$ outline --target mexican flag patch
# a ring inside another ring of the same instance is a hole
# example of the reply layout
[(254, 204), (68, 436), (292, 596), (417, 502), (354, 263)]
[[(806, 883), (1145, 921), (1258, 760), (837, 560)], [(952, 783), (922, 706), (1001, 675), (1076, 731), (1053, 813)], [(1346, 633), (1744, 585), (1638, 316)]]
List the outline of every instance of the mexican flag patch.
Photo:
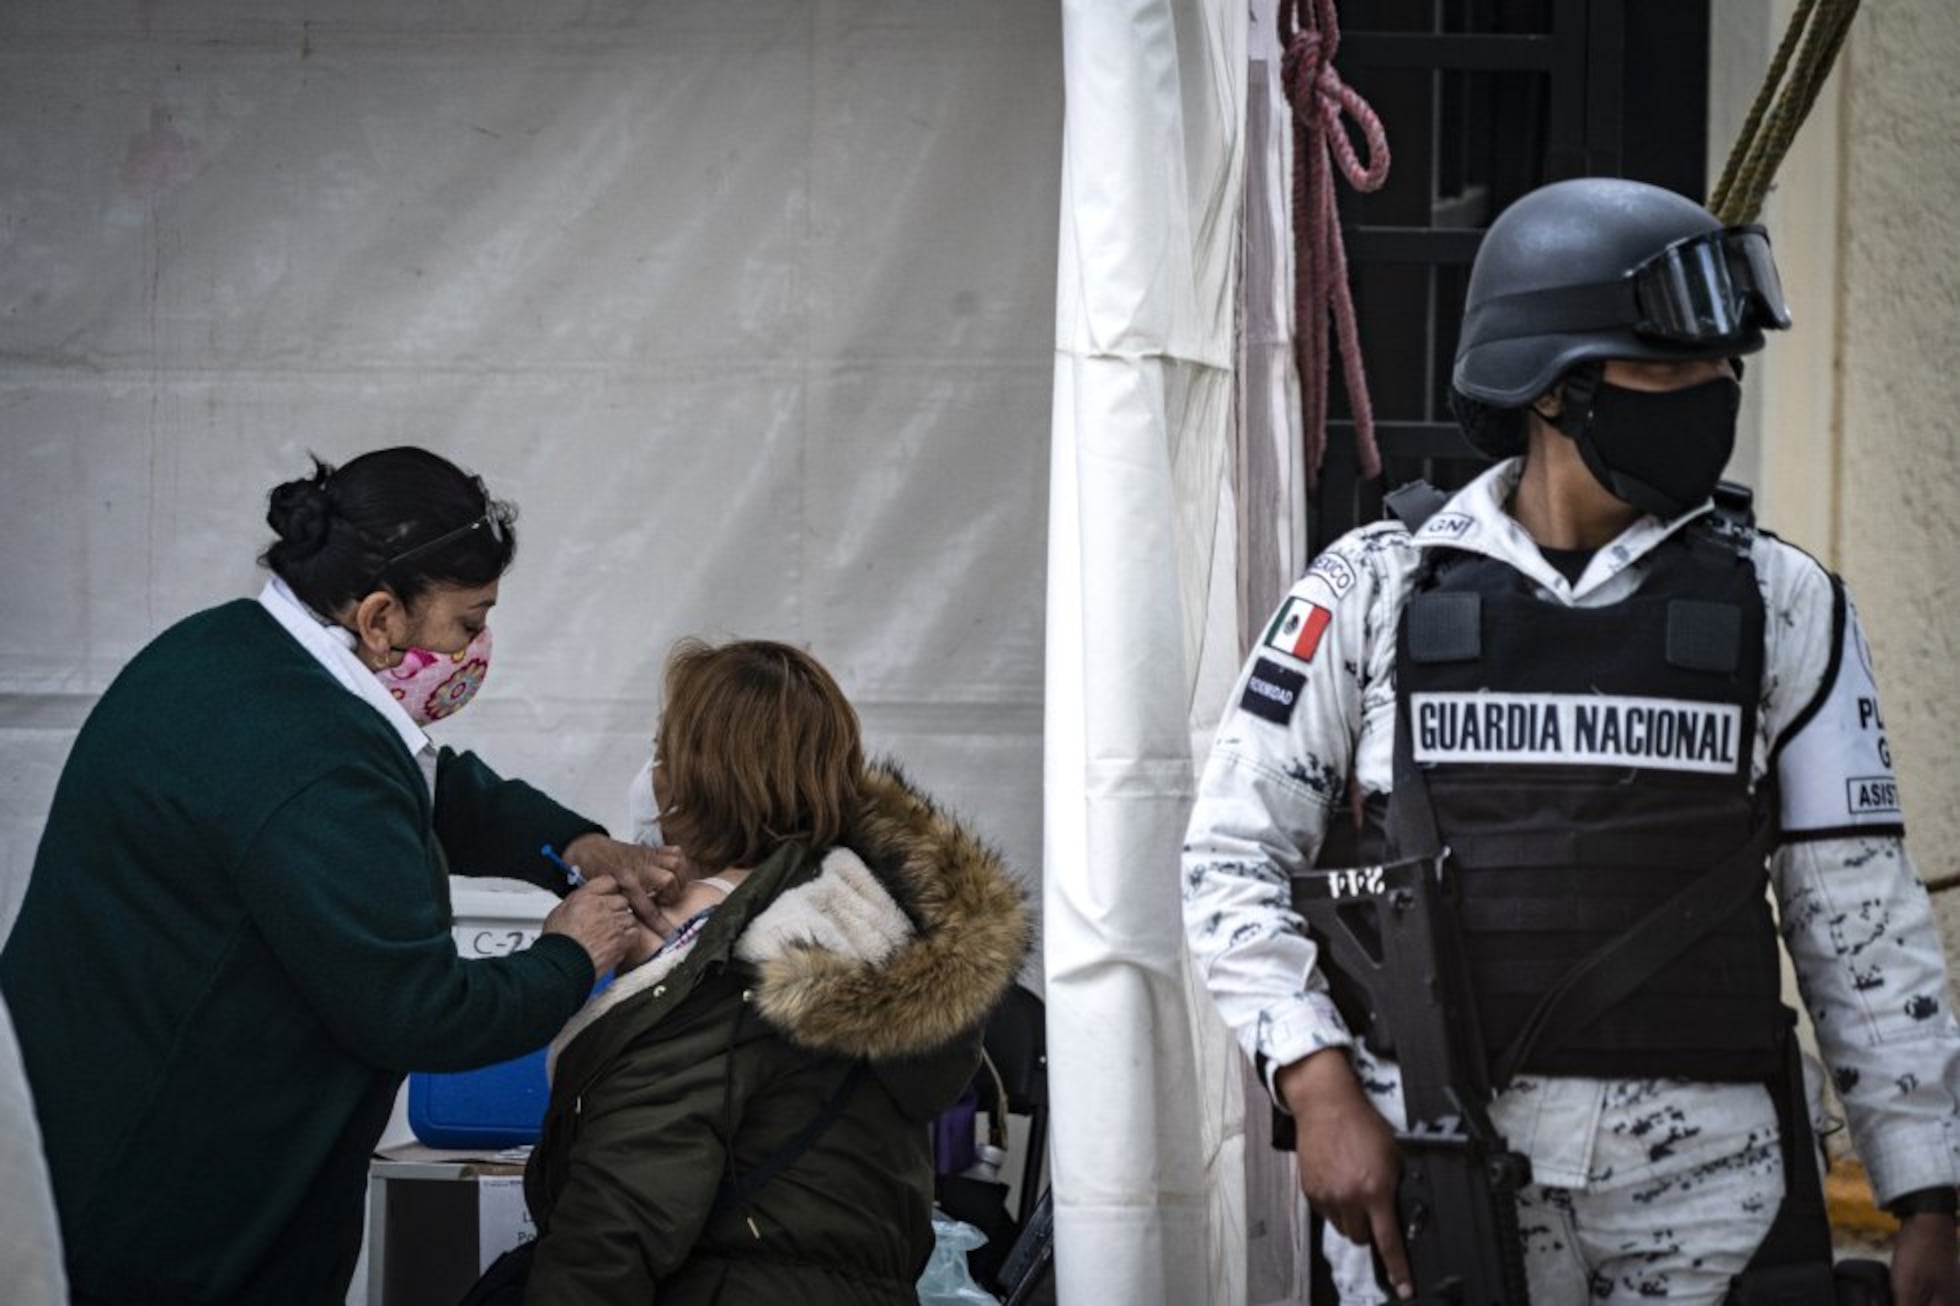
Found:
[(1303, 662), (1311, 661), (1333, 616), (1329, 609), (1299, 597), (1290, 597), (1278, 612), (1263, 641), (1263, 647)]

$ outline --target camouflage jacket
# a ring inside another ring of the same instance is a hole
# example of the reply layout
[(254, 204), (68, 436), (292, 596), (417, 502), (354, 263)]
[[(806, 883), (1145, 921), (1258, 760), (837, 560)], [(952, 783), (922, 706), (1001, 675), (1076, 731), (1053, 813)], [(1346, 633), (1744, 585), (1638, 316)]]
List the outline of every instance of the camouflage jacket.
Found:
[[(1280, 613), (1313, 618), (1282, 635), (1279, 622), (1242, 669), (1203, 772), (1182, 858), (1186, 935), (1209, 988), (1246, 1051), (1272, 1069), (1326, 1047), (1354, 1045), (1317, 968), (1316, 948), (1289, 904), (1287, 873), (1312, 866), (1332, 814), (1346, 812), (1350, 779), (1365, 796), (1390, 790), (1396, 702), (1394, 668), (1398, 621), (1425, 550), (1443, 545), (1502, 559), (1535, 583), (1540, 599), (1583, 606), (1617, 603), (1640, 584), (1641, 558), (1700, 512), (1668, 524), (1645, 516), (1594, 556), (1574, 584), (1558, 572), (1504, 508), (1523, 464), (1503, 462), (1461, 491), (1415, 534), (1390, 521), (1357, 529), (1330, 546), (1293, 587)], [(1786, 948), (1861, 1155), (1881, 1201), (1914, 1189), (1960, 1182), (1960, 1029), (1948, 1008), (1945, 966), (1928, 896), (1907, 852), (1865, 640), (1842, 586), (1813, 558), (1766, 533), (1751, 532), (1749, 546), (1766, 607), (1765, 668), (1751, 773), (1757, 786), (1776, 768), (1783, 836), (1769, 867)], [(1738, 1137), (1777, 1128), (1767, 1093), (1757, 1085), (1521, 1078), (1493, 1104), (1493, 1118), (1548, 1186), (1584, 1187), (1596, 1172), (1596, 1140), (1614, 1134), (1652, 1135), (1654, 1164), (1669, 1173), (1699, 1155), (1733, 1154)], [(1282, 668), (1291, 701), (1253, 703), (1259, 662)], [(1361, 1054), (1357, 1061), (1378, 1101), (1400, 1097), (1391, 1071)]]

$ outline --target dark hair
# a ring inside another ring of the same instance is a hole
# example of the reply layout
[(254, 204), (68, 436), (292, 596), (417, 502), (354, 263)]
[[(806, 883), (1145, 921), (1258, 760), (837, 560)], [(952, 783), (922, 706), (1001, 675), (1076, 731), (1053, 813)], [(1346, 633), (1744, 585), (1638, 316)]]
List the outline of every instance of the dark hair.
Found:
[(692, 639), (678, 644), (666, 663), (664, 704), (656, 741), (668, 807), (661, 813), (662, 832), (704, 871), (755, 866), (784, 841), (800, 840), (820, 852), (840, 842), (858, 806), (864, 763), (857, 715), (830, 674), (808, 652), (774, 641), (745, 641), (714, 647)]
[[(515, 558), (515, 505), (491, 498), (482, 480), (432, 452), (414, 447), (399, 447), (363, 454), (337, 469), (313, 455), (313, 474), (272, 489), (266, 519), (279, 538), (258, 557), (310, 608), (325, 617), (383, 587), (411, 606), (433, 585), (482, 586), (499, 579)], [(467, 529), (480, 521), (485, 529)]]

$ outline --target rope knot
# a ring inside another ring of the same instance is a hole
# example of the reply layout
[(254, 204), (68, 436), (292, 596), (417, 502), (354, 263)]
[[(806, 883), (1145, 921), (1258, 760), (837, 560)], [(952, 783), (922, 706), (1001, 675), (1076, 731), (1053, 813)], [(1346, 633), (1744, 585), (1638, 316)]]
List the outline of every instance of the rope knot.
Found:
[[(1339, 44), (1338, 30), (1308, 25), (1292, 31), (1282, 55), (1282, 84), (1298, 124), (1333, 153), (1349, 183), (1364, 193), (1376, 191), (1386, 182), (1390, 160), (1385, 131), (1376, 113), (1363, 97), (1342, 79), (1332, 61)], [(1364, 167), (1341, 119), (1344, 112), (1360, 128), (1369, 159)], [(1324, 21), (1333, 23), (1330, 6)]]
[[(1282, 0), (1277, 18), (1282, 42), (1281, 83), (1295, 119), (1293, 197), (1295, 240), (1296, 298), (1295, 340), (1302, 392), (1309, 487), (1315, 486), (1324, 450), (1329, 368), (1327, 330), (1330, 317), (1338, 342), (1354, 421), (1358, 460), (1363, 478), (1378, 475), (1381, 470), (1332, 182), (1334, 166), (1358, 192), (1373, 192), (1385, 184), (1391, 160), (1385, 130), (1371, 106), (1341, 78), (1333, 63), (1341, 39), (1333, 0)], [(1364, 166), (1342, 117), (1344, 113), (1359, 129), (1368, 151)]]
[(1282, 55), (1282, 81), (1289, 99), (1298, 114), (1307, 96), (1302, 92), (1309, 88), (1320, 89), (1323, 74), (1331, 70), (1330, 56), (1321, 39), (1321, 32), (1315, 27), (1305, 27), (1295, 31), (1287, 42)]

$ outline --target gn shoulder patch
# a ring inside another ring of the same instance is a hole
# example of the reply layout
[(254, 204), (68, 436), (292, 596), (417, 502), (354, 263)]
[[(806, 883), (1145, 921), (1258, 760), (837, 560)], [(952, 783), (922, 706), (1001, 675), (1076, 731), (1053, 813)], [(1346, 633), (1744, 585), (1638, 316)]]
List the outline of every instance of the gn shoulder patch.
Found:
[(1262, 656), (1255, 663), (1240, 701), (1243, 710), (1274, 724), (1284, 726), (1289, 723), (1305, 680), (1305, 674), (1285, 667)]

